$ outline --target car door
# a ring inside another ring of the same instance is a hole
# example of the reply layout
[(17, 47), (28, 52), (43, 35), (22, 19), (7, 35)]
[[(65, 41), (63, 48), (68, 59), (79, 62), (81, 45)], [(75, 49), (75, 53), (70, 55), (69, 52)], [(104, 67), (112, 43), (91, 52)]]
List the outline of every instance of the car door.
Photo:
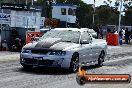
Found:
[(91, 50), (92, 54), (92, 58), (91, 56), (92, 61), (94, 61), (94, 62), (98, 60), (99, 54), (99, 48), (97, 43), (92, 43), (92, 52)]
[(94, 41), (90, 34), (89, 33), (90, 37), (90, 43), (92, 48), (91, 51), (91, 61), (94, 62), (98, 61), (99, 53), (99, 48), (100, 50), (99, 44)]
[(81, 42), (80, 51), (80, 57), (81, 55), (80, 62), (83, 63), (87, 63), (91, 62), (92, 52), (91, 54), (92, 48), (92, 44), (90, 44), (90, 37), (87, 31), (86, 31), (82, 33), (81, 37), (81, 41), (79, 42)]

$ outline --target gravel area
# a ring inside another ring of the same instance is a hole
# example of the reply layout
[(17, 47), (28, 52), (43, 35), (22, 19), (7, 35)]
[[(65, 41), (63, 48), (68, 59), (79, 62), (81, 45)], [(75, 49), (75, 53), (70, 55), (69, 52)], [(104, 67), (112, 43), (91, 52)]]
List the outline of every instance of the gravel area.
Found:
[(0, 62), (3, 62), (15, 60), (19, 60), (20, 53), (18, 52), (14, 52), (4, 51), (0, 51)]

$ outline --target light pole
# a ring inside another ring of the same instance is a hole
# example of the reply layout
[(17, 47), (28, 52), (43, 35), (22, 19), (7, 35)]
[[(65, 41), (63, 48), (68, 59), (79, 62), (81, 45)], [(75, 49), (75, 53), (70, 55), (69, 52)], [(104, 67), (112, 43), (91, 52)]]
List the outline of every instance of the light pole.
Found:
[(118, 32), (119, 34), (121, 23), (121, 14), (122, 10), (121, 12), (122, 8), (122, 4), (123, 2), (124, 1), (120, 0), (121, 6), (120, 4), (119, 15), (119, 23)]
[(51, 18), (51, 12), (52, 6), (51, 6), (53, 1), (52, 0), (48, 0), (46, 1), (47, 3), (47, 8), (48, 6), (47, 13), (48, 13), (47, 16), (49, 18)]
[(93, 9), (94, 9), (93, 14), (93, 27), (95, 23), (95, 0), (94, 0)]
[(34, 1), (38, 1), (36, 0), (32, 0), (32, 5), (34, 5)]
[(28, 0), (26, 0), (26, 6), (28, 4)]

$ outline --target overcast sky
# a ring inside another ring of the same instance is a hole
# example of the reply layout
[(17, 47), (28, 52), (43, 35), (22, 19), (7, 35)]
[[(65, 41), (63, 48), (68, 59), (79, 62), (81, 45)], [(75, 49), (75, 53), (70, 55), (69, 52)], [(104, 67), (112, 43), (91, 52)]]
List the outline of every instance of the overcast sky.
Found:
[[(105, 4), (103, 2), (108, 0), (95, 0), (96, 2), (95, 4), (96, 6), (103, 5)], [(85, 0), (81, 0), (85, 2), (85, 3), (92, 4), (94, 3), (94, 0)], [(112, 0), (112, 5), (114, 5), (114, 1), (116, 0)]]
[[(96, 7), (101, 5), (105, 5), (104, 4), (103, 2), (108, 0), (95, 0), (95, 5)], [(94, 2), (94, 0), (81, 0), (88, 4), (93, 4)], [(110, 5), (114, 6), (115, 2), (115, 0), (112, 0), (112, 4)], [(122, 7), (122, 11), (123, 9), (125, 7)], [(125, 14), (123, 13), (122, 13), (123, 15)]]

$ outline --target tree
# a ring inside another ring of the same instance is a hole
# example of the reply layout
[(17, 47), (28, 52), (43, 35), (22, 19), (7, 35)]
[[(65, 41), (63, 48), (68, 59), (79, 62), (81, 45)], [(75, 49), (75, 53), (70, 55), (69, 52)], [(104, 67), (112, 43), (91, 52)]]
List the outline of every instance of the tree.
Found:
[(131, 25), (132, 27), (132, 6), (130, 6), (130, 8), (129, 6), (125, 12), (125, 24), (127, 25)]
[(108, 0), (103, 2), (105, 5), (112, 7), (111, 6), (112, 1), (111, 0)]
[(99, 6), (96, 10), (96, 17), (97, 21), (96, 19), (96, 24), (105, 25), (109, 24), (113, 24), (114, 25), (118, 23), (118, 11), (112, 7), (111, 7), (107, 5), (101, 5), (103, 6)]

